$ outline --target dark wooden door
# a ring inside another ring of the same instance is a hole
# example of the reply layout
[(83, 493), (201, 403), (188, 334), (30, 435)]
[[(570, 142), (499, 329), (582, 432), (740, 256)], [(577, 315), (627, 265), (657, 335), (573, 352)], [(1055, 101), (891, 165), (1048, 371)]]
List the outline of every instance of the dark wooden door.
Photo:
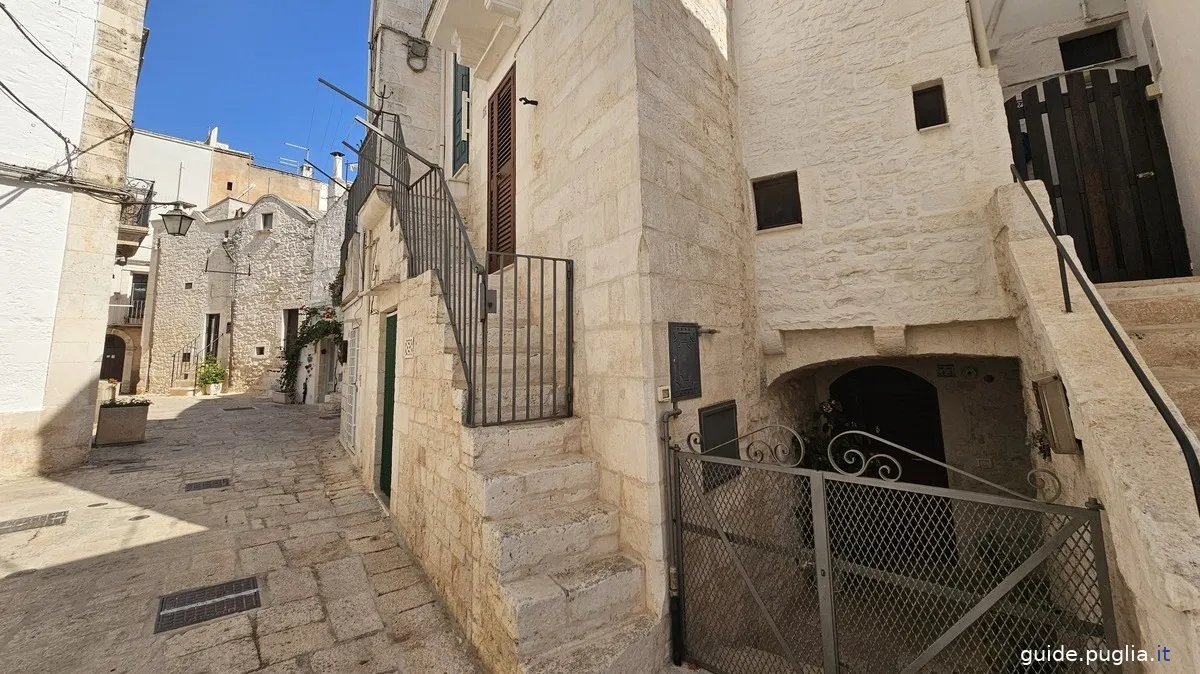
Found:
[(1071, 73), (1033, 85), (1005, 103), (1015, 164), (1024, 179), (1042, 179), (1051, 195), (1056, 232), (1072, 236), (1082, 265), (1093, 282), (1153, 279), (1191, 275), (1191, 267), (1169, 152), (1157, 103), (1146, 99), (1145, 87), (1152, 82), (1148, 66), (1135, 71), (1102, 69)]
[(117, 335), (106, 335), (102, 359), (102, 366), (100, 376), (101, 380), (115, 379), (122, 380), (124, 359), (126, 350), (124, 341)]
[(503, 255), (516, 253), (515, 220), (515, 65), (508, 72), (489, 100), (488, 117), (488, 164), (489, 184), (488, 219), (488, 250), (499, 255), (489, 255), (488, 268), (491, 273), (509, 264)]
[(395, 393), (397, 342), (397, 317), (394, 313), (386, 318), (385, 326), (385, 360), (383, 384), (383, 415), (380, 440), (381, 446), (378, 471), (379, 477), (378, 486), (385, 499), (390, 500), (392, 475), (393, 437), (395, 406)]

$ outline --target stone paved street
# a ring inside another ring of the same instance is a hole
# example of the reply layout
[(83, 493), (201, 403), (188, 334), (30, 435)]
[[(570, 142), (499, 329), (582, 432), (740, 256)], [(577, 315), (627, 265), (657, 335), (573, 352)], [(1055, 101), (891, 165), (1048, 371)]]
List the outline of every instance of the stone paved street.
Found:
[[(65, 524), (0, 535), (0, 672), (194, 673), (407, 672), (465, 673), (479, 671), (463, 640), (447, 618), (413, 559), (392, 533), (384, 510), (357, 478), (336, 440), (338, 419), (320, 417), (316, 407), (281, 406), (260, 399), (226, 396), (219, 398), (154, 398), (145, 445), (93, 450), (89, 467), (51, 477), (0, 480), (0, 521), (68, 510)], [(155, 635), (155, 616), (161, 595), (249, 577), (259, 579), (262, 607)], [(230, 488), (184, 492), (184, 483), (231, 477)]]

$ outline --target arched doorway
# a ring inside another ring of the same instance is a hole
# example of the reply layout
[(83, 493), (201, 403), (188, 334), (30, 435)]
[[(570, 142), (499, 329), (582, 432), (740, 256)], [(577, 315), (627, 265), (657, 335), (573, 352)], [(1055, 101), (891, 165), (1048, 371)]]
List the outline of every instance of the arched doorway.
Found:
[(118, 335), (106, 334), (100, 376), (101, 380), (113, 379), (122, 380), (126, 347), (124, 341)]
[[(863, 566), (894, 571), (915, 565), (924, 567), (933, 575), (957, 563), (957, 540), (950, 500), (940, 496), (918, 493), (889, 492), (887, 502), (865, 502), (844, 509), (830, 521), (830, 533), (836, 556)], [(877, 365), (857, 368), (840, 376), (830, 384), (830, 398), (839, 401), (848, 420), (857, 423), (858, 427), (945, 464), (945, 454), (937, 389), (920, 376), (896, 367)], [(948, 475), (945, 467), (879, 443), (872, 443), (862, 450), (869, 455), (886, 454), (896, 459), (901, 469), (900, 482), (942, 488), (948, 487)]]
[[(945, 454), (937, 389), (920, 376), (896, 367), (878, 365), (861, 367), (840, 376), (830, 386), (830, 398), (840, 402), (848, 419), (857, 423), (859, 428), (873, 433), (945, 464)], [(948, 477), (945, 468), (879, 444), (872, 451), (887, 453), (899, 462), (902, 470), (900, 481), (934, 487), (948, 487)]]

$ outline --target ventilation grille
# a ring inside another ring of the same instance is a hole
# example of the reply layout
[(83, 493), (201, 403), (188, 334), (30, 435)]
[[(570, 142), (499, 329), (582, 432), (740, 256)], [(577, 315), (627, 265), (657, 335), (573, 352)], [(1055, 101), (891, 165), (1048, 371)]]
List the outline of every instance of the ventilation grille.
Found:
[(161, 597), (155, 625), (155, 634), (193, 625), (213, 619), (256, 608), (262, 605), (257, 578), (251, 577), (203, 588), (188, 590)]
[(192, 491), (223, 488), (231, 486), (231, 482), (230, 478), (215, 479), (188, 483), (184, 486), (184, 491)]
[(0, 522), (0, 535), (58, 525), (65, 523), (69, 510), (15, 519)]

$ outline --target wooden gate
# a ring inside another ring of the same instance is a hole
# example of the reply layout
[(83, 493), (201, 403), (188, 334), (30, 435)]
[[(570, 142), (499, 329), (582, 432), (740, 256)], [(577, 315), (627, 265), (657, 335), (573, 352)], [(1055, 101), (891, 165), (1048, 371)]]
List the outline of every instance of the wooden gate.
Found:
[(1147, 100), (1144, 89), (1152, 82), (1148, 66), (1133, 71), (1101, 69), (1067, 74), (1033, 85), (1005, 103), (1014, 162), (1024, 179), (1042, 179), (1051, 195), (1057, 232), (1072, 236), (1080, 259), (1093, 283), (1189, 276), (1191, 268), (1172, 167), (1157, 102)]

